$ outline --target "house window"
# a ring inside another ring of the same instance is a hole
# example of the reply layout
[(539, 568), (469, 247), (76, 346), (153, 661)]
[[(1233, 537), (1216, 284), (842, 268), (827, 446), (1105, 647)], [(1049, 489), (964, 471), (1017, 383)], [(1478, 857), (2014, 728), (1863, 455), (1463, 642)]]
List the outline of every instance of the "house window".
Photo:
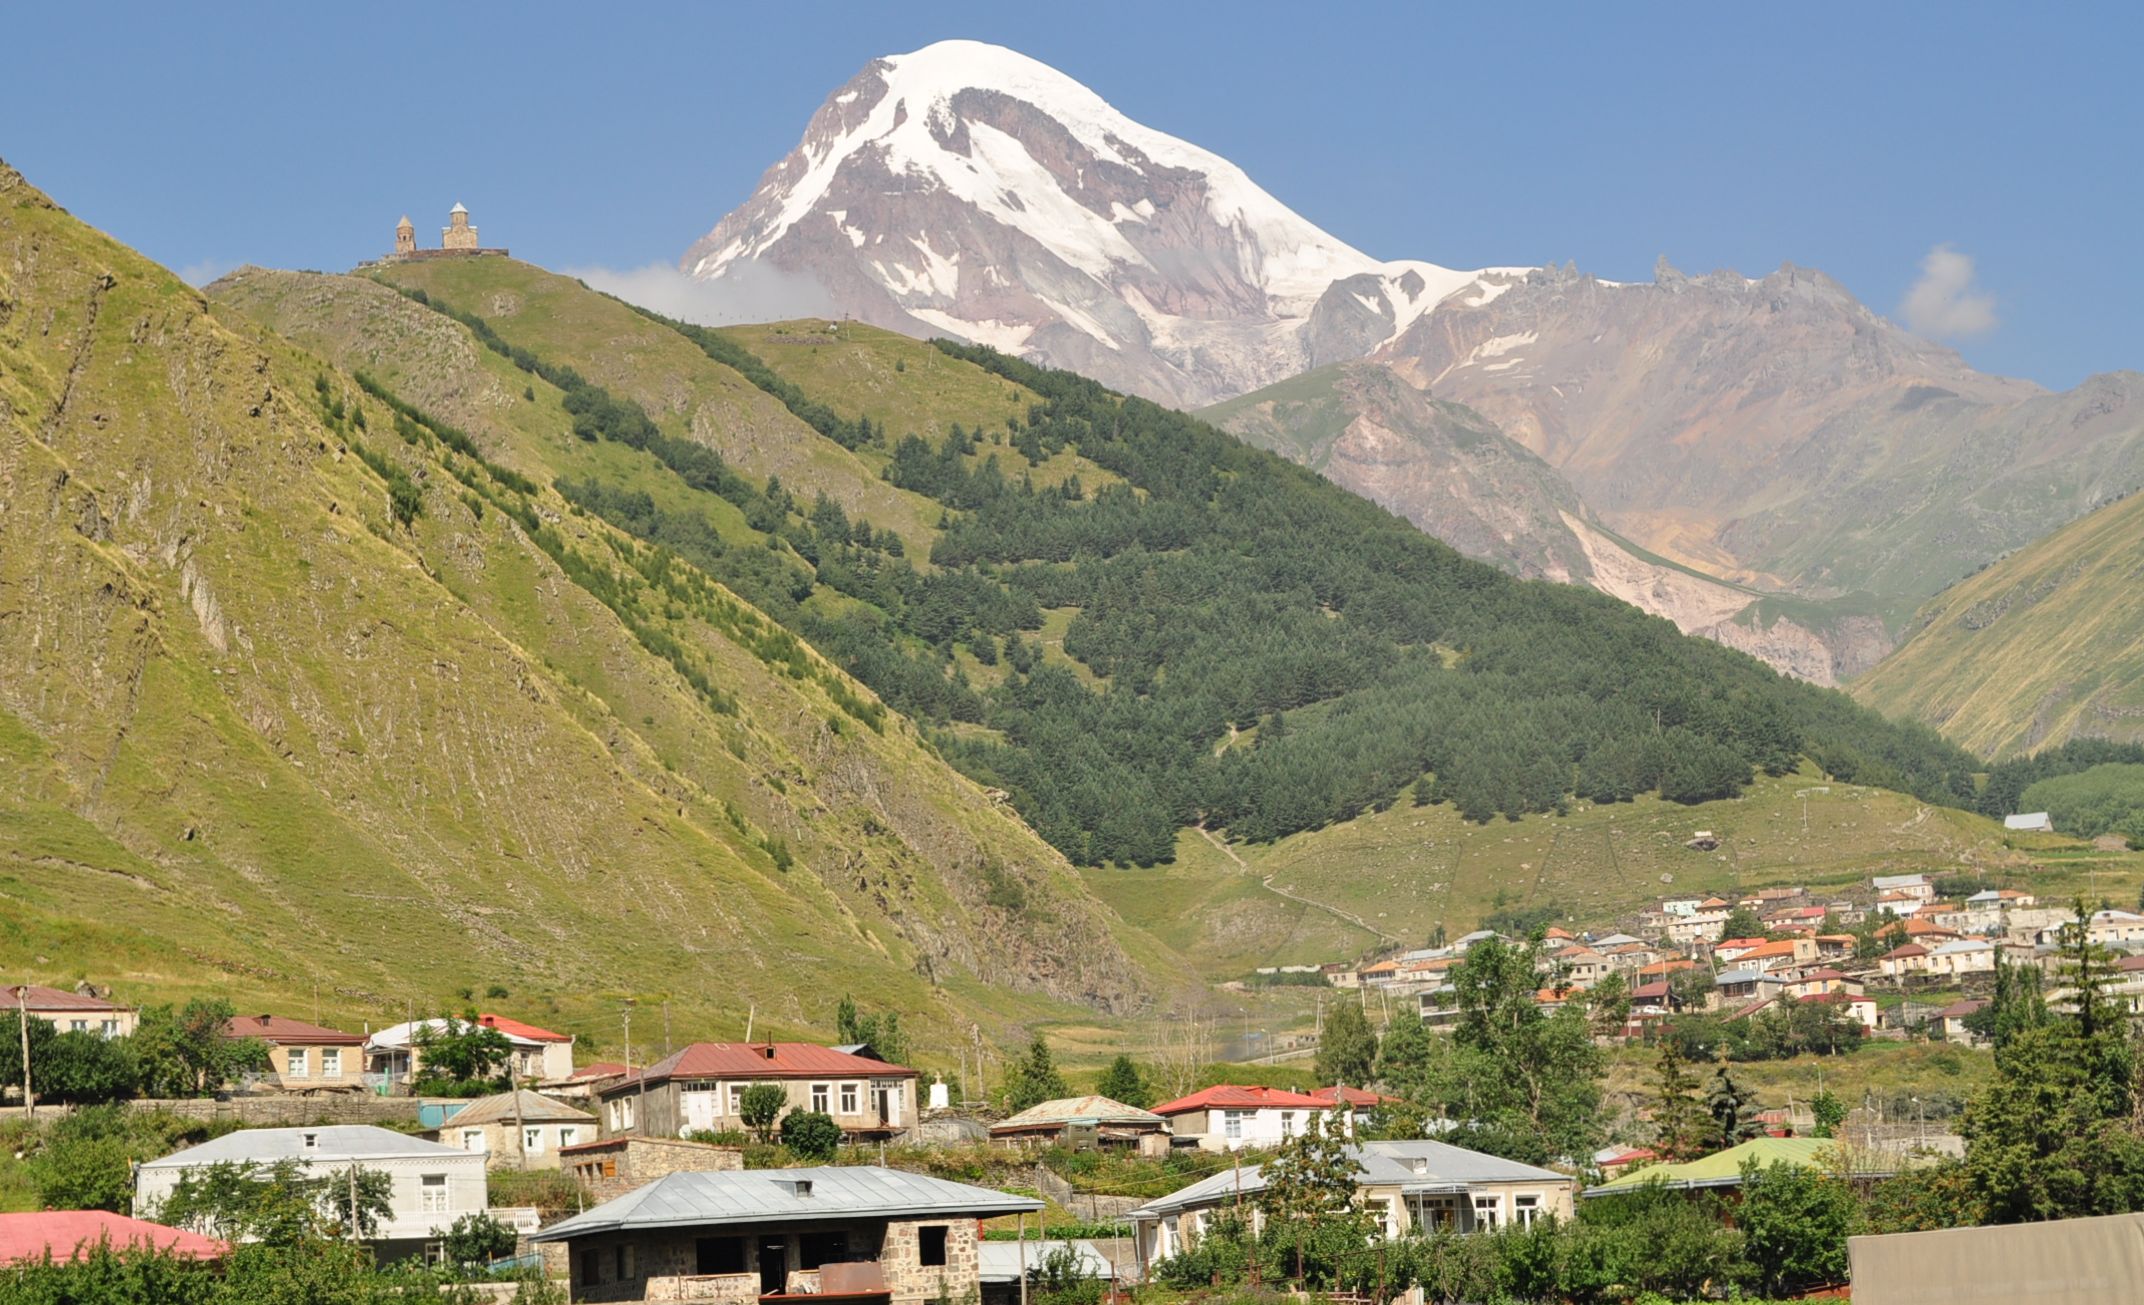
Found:
[(842, 1083), (840, 1089), (840, 1112), (844, 1115), (854, 1115), (860, 1112), (861, 1083)]
[(449, 1211), (449, 1200), (447, 1178), (444, 1174), (421, 1175), (420, 1190), (420, 1212), (428, 1214), (443, 1214)]
[(740, 1236), (698, 1238), (695, 1243), (696, 1273), (702, 1275), (742, 1274), (748, 1271), (746, 1264), (746, 1240)]
[(88, 1029), (88, 1021), (85, 1019), (70, 1020), (70, 1031), (77, 1032), (86, 1032)]
[(1240, 1140), (1243, 1136), (1245, 1119), (1249, 1112), (1231, 1110), (1223, 1112), (1223, 1129), (1224, 1137), (1230, 1140)]
[(943, 1225), (918, 1228), (918, 1262), (921, 1267), (944, 1267), (947, 1262), (947, 1243), (948, 1229)]
[(635, 1120), (634, 1099), (627, 1095), (611, 1102), (611, 1124), (614, 1131), (623, 1131), (633, 1129)]
[(102, 1036), (108, 1039), (120, 1037), (120, 1022), (115, 1019), (107, 1019), (102, 1021), (101, 1028)]
[(1295, 1131), (1295, 1117), (1293, 1112), (1283, 1111), (1279, 1113), (1280, 1134), (1283, 1139), (1291, 1138)]
[(322, 1049), (321, 1054), (321, 1077), (328, 1079), (339, 1079), (342, 1075), (341, 1049)]
[(466, 1128), (461, 1131), (462, 1149), (466, 1152), (482, 1154), (486, 1149), (484, 1129), (478, 1128)]
[(307, 1049), (300, 1047), (288, 1048), (286, 1055), (286, 1077), (300, 1079), (309, 1077), (309, 1059)]
[(1501, 1219), (1501, 1197), (1491, 1196), (1476, 1196), (1473, 1201), (1473, 1211), (1475, 1227), (1480, 1231), (1492, 1231), (1499, 1226)]
[(629, 1244), (620, 1244), (614, 1248), (615, 1277), (620, 1281), (637, 1277), (637, 1265), (636, 1248)]
[(532, 1154), (540, 1154), (544, 1151), (542, 1132), (541, 1128), (537, 1126), (529, 1126), (523, 1128), (523, 1148), (525, 1153)]
[(1514, 1220), (1521, 1228), (1530, 1228), (1541, 1213), (1538, 1196), (1522, 1195), (1514, 1198)]
[(813, 1083), (810, 1088), (810, 1109), (815, 1112), (824, 1113), (829, 1112), (831, 1096), (831, 1085), (826, 1083)]
[(818, 1269), (822, 1264), (843, 1262), (849, 1259), (846, 1234), (840, 1231), (803, 1233), (799, 1239), (799, 1267), (803, 1269)]
[(578, 1127), (571, 1125), (564, 1125), (559, 1128), (558, 1143), (561, 1148), (570, 1147), (577, 1144), (578, 1138)]

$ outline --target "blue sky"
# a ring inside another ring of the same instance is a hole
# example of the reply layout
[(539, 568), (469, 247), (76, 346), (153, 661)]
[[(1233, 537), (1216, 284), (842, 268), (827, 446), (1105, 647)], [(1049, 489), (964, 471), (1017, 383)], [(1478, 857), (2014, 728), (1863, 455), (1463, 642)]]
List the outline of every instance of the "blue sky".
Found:
[(1895, 315), (1937, 245), (1964, 256), (1941, 264), (1956, 293), (1926, 320), (1968, 332), (1954, 341), (1975, 365), (2064, 387), (2091, 372), (2144, 365), (2144, 269), (2133, 238), (2144, 212), (2144, 102), (2133, 57), (2144, 37), (2140, 7), (1915, 5), (1024, 5), (991, 4), (215, 6), (43, 5), (9, 13), (9, 89), (0, 113), (0, 154), (73, 211), (173, 267), (199, 273), (245, 262), (338, 269), (383, 250), (402, 211), (427, 232), (457, 199), (470, 205), (490, 242), (547, 265), (630, 267), (676, 258), (793, 145), (819, 101), (873, 57), (957, 35), (1001, 42), (1064, 69), (1138, 119), (1232, 158), (1284, 202), (1369, 253), (1465, 266), (1570, 260), (1609, 279), (1645, 279), (1661, 253), (1685, 270), (1763, 273), (1786, 261), (1827, 270), (1878, 310)]

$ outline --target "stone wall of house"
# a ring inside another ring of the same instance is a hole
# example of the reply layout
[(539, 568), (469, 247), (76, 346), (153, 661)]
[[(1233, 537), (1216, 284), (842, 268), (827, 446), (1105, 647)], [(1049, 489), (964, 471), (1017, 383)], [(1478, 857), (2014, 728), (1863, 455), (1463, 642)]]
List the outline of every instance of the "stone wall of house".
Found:
[(611, 1200), (672, 1173), (730, 1171), (744, 1168), (742, 1149), (674, 1139), (625, 1135), (579, 1146), (558, 1156), (559, 1163), (573, 1173), (598, 1203)]
[[(956, 1303), (978, 1299), (980, 1281), (977, 1221), (970, 1219), (932, 1219), (916, 1221), (897, 1220), (888, 1222), (880, 1250), (880, 1265), (895, 1305), (908, 1305), (942, 1298)], [(946, 1263), (943, 1267), (920, 1264), (920, 1229), (934, 1227), (946, 1229)]]
[(133, 1110), (167, 1112), (187, 1119), (234, 1122), (247, 1127), (287, 1127), (314, 1124), (389, 1124), (415, 1121), (424, 1098), (384, 1097), (362, 1092), (343, 1092), (312, 1095), (270, 1095), (188, 1099), (137, 1099), (129, 1103)]

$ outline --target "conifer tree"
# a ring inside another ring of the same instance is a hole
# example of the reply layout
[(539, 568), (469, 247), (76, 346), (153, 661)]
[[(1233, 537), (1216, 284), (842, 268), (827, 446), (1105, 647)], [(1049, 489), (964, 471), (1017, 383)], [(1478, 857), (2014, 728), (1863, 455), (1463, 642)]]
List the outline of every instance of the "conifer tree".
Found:
[(1105, 1070), (1097, 1084), (1097, 1094), (1125, 1105), (1143, 1109), (1153, 1104), (1153, 1090), (1136, 1064), (1129, 1055), (1120, 1053)]
[(1697, 1082), (1688, 1071), (1677, 1040), (1667, 1038), (1662, 1040), (1656, 1067), (1658, 1084), (1652, 1110), (1652, 1120), (1655, 1131), (1654, 1150), (1664, 1162), (1674, 1163), (1706, 1153), (1708, 1128), (1706, 1106), (1697, 1096)]
[(1706, 1108), (1711, 1118), (1711, 1140), (1716, 1148), (1728, 1148), (1760, 1135), (1763, 1126), (1755, 1119), (1754, 1103), (1750, 1095), (1733, 1080), (1727, 1066), (1723, 1063), (1717, 1069), (1707, 1097)]

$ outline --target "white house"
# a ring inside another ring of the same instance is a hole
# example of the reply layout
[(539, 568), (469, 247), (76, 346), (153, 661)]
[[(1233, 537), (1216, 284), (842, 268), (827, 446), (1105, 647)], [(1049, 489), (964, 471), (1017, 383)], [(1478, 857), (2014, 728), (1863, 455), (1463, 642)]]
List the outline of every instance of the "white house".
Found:
[[(421, 1253), (462, 1215), (487, 1211), (485, 1156), (381, 1128), (361, 1125), (327, 1125), (304, 1128), (244, 1129), (138, 1166), (133, 1208), (149, 1218), (184, 1176), (222, 1163), (267, 1169), (283, 1161), (295, 1162), (308, 1177), (340, 1175), (351, 1169), (384, 1173), (391, 1178), (390, 1213), (377, 1229), (373, 1247), (383, 1261)], [(523, 1232), (534, 1232), (539, 1222), (534, 1208), (489, 1209), (491, 1216)]]
[(2004, 824), (2006, 831), (2019, 832), (2054, 832), (2049, 813), (2043, 812), (2011, 814), (2004, 817)]
[[(1271, 1148), (1303, 1131), (1314, 1117), (1334, 1108), (1331, 1102), (1308, 1095), (1264, 1086), (1219, 1085), (1150, 1108), (1169, 1122), (1172, 1135), (1180, 1144), (1188, 1142), (1206, 1150), (1231, 1151), (1249, 1147)], [(1351, 1126), (1351, 1116), (1343, 1110), (1343, 1126)]]
[(1994, 972), (1998, 950), (1991, 943), (1983, 939), (1958, 939), (1941, 944), (1927, 954), (1925, 972), (1942, 975), (1960, 975)]
[[(460, 1019), (431, 1018), (396, 1024), (368, 1036), (363, 1047), (368, 1086), (399, 1086), (407, 1084), (422, 1068), (424, 1039), (469, 1027)], [(478, 1024), (502, 1034), (510, 1046), (510, 1068), (517, 1080), (553, 1080), (573, 1075), (573, 1038), (486, 1012), (477, 1017)]]
[(1923, 901), (1931, 900), (1935, 897), (1934, 885), (1925, 874), (1915, 873), (1911, 874), (1872, 877), (1871, 885), (1879, 897), (1888, 893), (1902, 893)]

